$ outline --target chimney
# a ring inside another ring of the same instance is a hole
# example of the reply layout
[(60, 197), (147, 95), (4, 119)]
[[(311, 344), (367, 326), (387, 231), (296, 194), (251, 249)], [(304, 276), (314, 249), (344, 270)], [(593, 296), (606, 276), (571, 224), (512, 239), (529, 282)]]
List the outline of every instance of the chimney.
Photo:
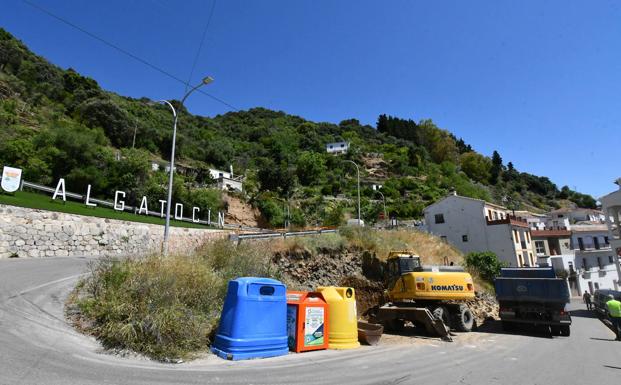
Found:
[(233, 177), (233, 167), (231, 163), (230, 165), (230, 170), (231, 180)]

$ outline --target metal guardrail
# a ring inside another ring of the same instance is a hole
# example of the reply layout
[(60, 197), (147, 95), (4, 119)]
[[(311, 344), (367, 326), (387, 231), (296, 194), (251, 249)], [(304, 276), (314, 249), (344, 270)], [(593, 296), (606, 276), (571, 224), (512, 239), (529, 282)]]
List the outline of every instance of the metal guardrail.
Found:
[(326, 229), (322, 230), (311, 230), (292, 232), (281, 232), (259, 233), (232, 234), (228, 237), (232, 241), (240, 242), (243, 240), (253, 240), (266, 239), (281, 238), (285, 239), (288, 237), (318, 235), (334, 233), (338, 233), (336, 229)]

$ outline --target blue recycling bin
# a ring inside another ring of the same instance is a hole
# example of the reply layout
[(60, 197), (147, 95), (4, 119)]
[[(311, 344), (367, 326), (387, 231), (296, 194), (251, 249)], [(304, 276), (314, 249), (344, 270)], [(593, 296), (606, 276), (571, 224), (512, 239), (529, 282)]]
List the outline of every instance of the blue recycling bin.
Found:
[(276, 280), (265, 278), (243, 277), (230, 281), (220, 320), (219, 328), (211, 348), (212, 352), (224, 359), (235, 360), (270, 357), (288, 354), (287, 328), (286, 324), (287, 312), (286, 285)]

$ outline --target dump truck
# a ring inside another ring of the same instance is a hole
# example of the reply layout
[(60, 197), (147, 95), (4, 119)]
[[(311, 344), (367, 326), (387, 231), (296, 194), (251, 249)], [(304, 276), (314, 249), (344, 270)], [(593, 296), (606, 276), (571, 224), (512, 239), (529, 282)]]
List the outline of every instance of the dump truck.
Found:
[(429, 334), (437, 335), (447, 340), (451, 340), (450, 330), (468, 332), (472, 330), (474, 323), (474, 316), (464, 301), (476, 298), (472, 276), (459, 266), (432, 266), (422, 265), (420, 256), (410, 251), (393, 251), (388, 254), (385, 272), (385, 276), (388, 296), (391, 301), (378, 308), (375, 315), (376, 320), (384, 324), (386, 330), (399, 331), (404, 327), (406, 321), (412, 322), (415, 326), (424, 327)]
[(553, 268), (549, 267), (526, 267), (524, 268), (502, 268), (500, 276), (495, 279), (496, 297), (500, 306), (499, 313), (502, 324), (503, 330), (512, 330), (520, 324), (527, 324), (549, 326), (551, 335), (570, 336), (571, 315), (566, 311), (566, 304), (570, 302), (570, 295), (568, 286), (565, 280), (557, 277)]

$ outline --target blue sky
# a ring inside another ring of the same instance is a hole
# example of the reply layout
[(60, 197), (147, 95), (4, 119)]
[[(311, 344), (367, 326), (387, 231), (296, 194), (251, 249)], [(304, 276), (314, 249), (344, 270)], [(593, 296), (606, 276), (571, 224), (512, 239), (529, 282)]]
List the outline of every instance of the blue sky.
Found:
[[(261, 106), (295, 114), (311, 120), (335, 122), (354, 117), (373, 126), (380, 113), (418, 120), (429, 117), (488, 156), (497, 149), (506, 163), (511, 160), (519, 170), (549, 177), (560, 186), (566, 185), (599, 197), (617, 188), (611, 182), (621, 175), (618, 152), (621, 146), (621, 3), (614, 1), (353, 1), (309, 0), (258, 1), (218, 0), (192, 80), (196, 83), (204, 73), (216, 78), (205, 90), (242, 109)], [(183, 79), (187, 79), (214, 0), (194, 1), (150, 0), (112, 0), (103, 2), (30, 0)], [(105, 88), (123, 95), (157, 99), (181, 97), (183, 85), (32, 8), (21, 0), (3, 0), (0, 25), (26, 43), (31, 49), (63, 68), (71, 67), (96, 80)], [(227, 107), (197, 93), (186, 102), (191, 112), (209, 116), (229, 111)]]

